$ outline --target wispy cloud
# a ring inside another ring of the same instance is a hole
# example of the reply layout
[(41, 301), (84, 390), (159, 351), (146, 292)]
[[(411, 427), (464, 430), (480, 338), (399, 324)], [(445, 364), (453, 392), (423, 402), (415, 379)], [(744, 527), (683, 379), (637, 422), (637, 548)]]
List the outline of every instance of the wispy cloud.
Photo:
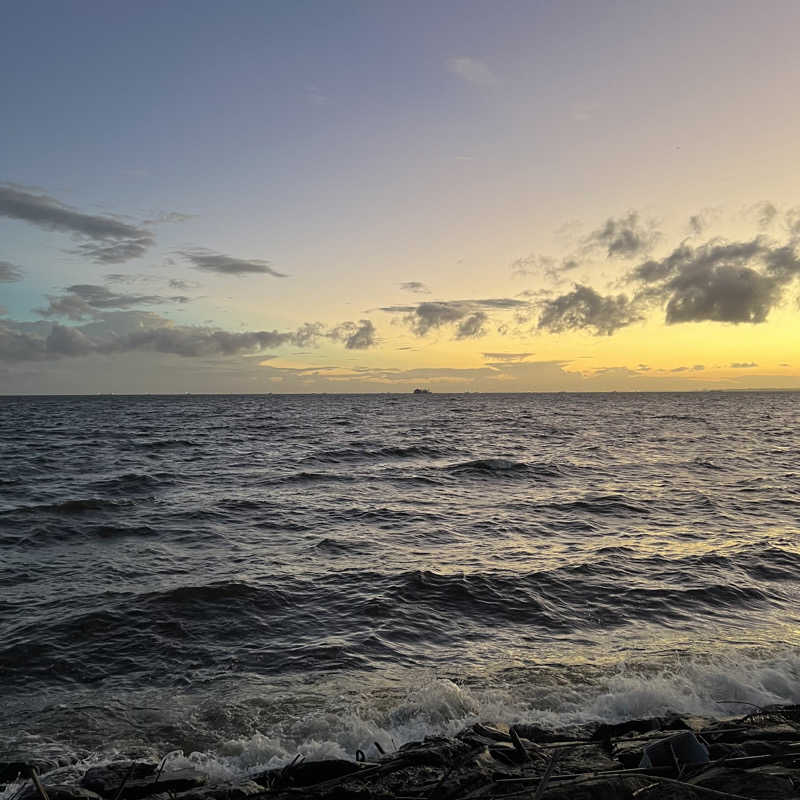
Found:
[(203, 248), (179, 251), (180, 256), (191, 263), (197, 269), (227, 275), (265, 274), (277, 277), (287, 277), (286, 275), (275, 270), (269, 261), (257, 259), (244, 259), (234, 257)]
[(530, 352), (513, 353), (509, 352), (484, 352), (482, 355), (484, 359), (494, 362), (509, 362), (522, 361), (534, 354)]
[(447, 60), (446, 65), (448, 71), (470, 84), (481, 87), (490, 87), (497, 84), (497, 79), (495, 75), (486, 63), (478, 59), (470, 57), (455, 57)]
[(430, 290), (427, 285), (419, 281), (407, 281), (400, 284), (401, 289), (417, 294), (430, 294)]
[(103, 286), (90, 284), (78, 284), (67, 287), (65, 295), (48, 295), (48, 307), (37, 309), (37, 313), (47, 317), (63, 317), (76, 321), (95, 316), (100, 312), (110, 309), (126, 309), (140, 306), (157, 305), (171, 302), (180, 303), (187, 303), (190, 299), (183, 295), (167, 297), (115, 292)]
[(23, 275), (22, 270), (18, 266), (7, 261), (0, 260), (0, 282), (16, 282), (23, 279)]
[(151, 232), (145, 228), (122, 221), (114, 217), (86, 214), (70, 207), (44, 194), (34, 194), (15, 185), (0, 183), (0, 216), (23, 221), (46, 230), (66, 232), (86, 240), (75, 251), (98, 263), (119, 263), (142, 256), (154, 242)]

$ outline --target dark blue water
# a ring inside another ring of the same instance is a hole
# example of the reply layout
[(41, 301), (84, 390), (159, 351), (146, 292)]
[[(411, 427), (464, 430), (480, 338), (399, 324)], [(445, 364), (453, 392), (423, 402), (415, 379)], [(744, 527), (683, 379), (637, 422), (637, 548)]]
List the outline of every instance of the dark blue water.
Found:
[(620, 395), (234, 396), (0, 398), (0, 757), (23, 747), (87, 758), (101, 752), (182, 749), (222, 772), (280, 762), (296, 752), (340, 755), (455, 728), (474, 718), (568, 724), (676, 709), (716, 714), (739, 702), (800, 702), (800, 539), (800, 398), (791, 392)]

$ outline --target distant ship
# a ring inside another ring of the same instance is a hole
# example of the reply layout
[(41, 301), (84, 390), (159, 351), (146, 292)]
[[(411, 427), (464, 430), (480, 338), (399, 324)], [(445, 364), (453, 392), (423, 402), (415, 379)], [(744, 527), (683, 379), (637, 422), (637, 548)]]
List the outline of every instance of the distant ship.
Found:
[(431, 391), (427, 389), (417, 388), (413, 389), (413, 394), (418, 395), (427, 394), (431, 394)]

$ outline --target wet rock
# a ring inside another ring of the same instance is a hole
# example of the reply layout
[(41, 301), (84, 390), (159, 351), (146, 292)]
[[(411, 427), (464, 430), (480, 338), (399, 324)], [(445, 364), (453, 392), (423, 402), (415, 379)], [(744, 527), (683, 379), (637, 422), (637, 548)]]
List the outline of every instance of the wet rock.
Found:
[(557, 774), (585, 772), (600, 772), (620, 769), (620, 763), (607, 755), (599, 744), (577, 744), (570, 747), (559, 749), (555, 768)]
[(105, 797), (114, 797), (118, 791), (121, 784), (124, 780), (132, 781), (139, 780), (149, 777), (155, 777), (158, 767), (157, 763), (121, 761), (91, 768), (87, 770), (80, 782), (80, 785)]
[(192, 769), (185, 769), (169, 771), (163, 771), (158, 775), (158, 765), (146, 762), (115, 762), (106, 766), (90, 768), (80, 782), (82, 786), (95, 792), (108, 800), (115, 799), (121, 790), (121, 800), (136, 800), (159, 793), (179, 793), (200, 787), (206, 784), (207, 776), (200, 772)]
[(41, 775), (63, 766), (67, 763), (64, 759), (50, 758), (41, 755), (37, 756), (20, 753), (15, 753), (0, 762), (0, 781), (13, 781), (19, 778), (28, 778), (31, 773), (31, 768), (35, 769), (37, 774)]
[(318, 761), (305, 762), (253, 775), (251, 780), (265, 788), (281, 788), (289, 786), (300, 787), (307, 787), (322, 783), (356, 773), (365, 768), (362, 764), (342, 759), (330, 759)]
[[(606, 778), (600, 777), (580, 783), (571, 782), (562, 784), (551, 783), (543, 794), (543, 800), (632, 800), (634, 792), (647, 786), (653, 781), (644, 776), (614, 776)], [(663, 794), (652, 795), (651, 800), (662, 800)]]
[(696, 778), (687, 782), (692, 784), (715, 790), (752, 798), (756, 800), (794, 800), (800, 797), (795, 791), (792, 779), (786, 775), (774, 775), (757, 770), (751, 771), (721, 766), (712, 768)]
[(230, 782), (208, 786), (183, 792), (176, 796), (176, 800), (242, 800), (264, 792), (264, 787), (253, 780), (238, 782)]
[[(43, 786), (50, 800), (102, 800), (102, 798), (95, 792), (79, 786), (47, 783), (43, 782)], [(17, 795), (17, 800), (40, 800), (40, 796), (35, 786), (31, 783)]]
[(446, 766), (460, 761), (476, 754), (475, 746), (462, 740), (455, 740), (444, 737), (428, 737), (422, 742), (414, 742), (403, 745), (390, 759), (401, 758), (408, 763), (433, 766)]
[(708, 745), (709, 757), (712, 761), (720, 759), (725, 759), (741, 757), (748, 755), (744, 747), (740, 745), (721, 743), (712, 743)]

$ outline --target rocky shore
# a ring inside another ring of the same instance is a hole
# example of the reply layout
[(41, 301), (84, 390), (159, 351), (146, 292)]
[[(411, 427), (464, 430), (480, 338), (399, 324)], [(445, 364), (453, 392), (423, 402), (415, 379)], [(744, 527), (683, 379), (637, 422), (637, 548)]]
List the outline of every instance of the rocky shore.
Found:
[(192, 768), (174, 768), (169, 757), (157, 762), (122, 760), (80, 771), (73, 766), (56, 768), (21, 754), (0, 761), (0, 786), (7, 800), (257, 800), (300, 800), (477, 800), (485, 798), (523, 798), (534, 800), (701, 800), (705, 799), (800, 800), (800, 706), (774, 706), (744, 716), (716, 720), (686, 716), (632, 720), (624, 723), (558, 731), (525, 724), (508, 727), (476, 724), (453, 737), (429, 737), (368, 761), (360, 750), (352, 760), (305, 761), (300, 755), (284, 768), (255, 773), (235, 782), (211, 783), (207, 775)]

